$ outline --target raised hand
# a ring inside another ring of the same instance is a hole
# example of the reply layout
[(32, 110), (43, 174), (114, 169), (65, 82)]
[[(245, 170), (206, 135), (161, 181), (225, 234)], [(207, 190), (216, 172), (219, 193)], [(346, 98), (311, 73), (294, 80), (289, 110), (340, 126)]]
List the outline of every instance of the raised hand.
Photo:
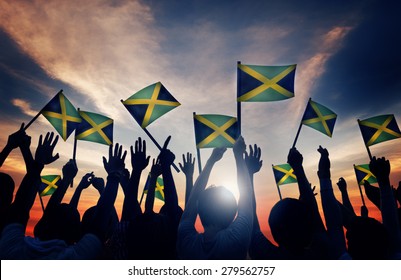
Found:
[(245, 160), (248, 170), (250, 174), (253, 174), (257, 172), (261, 169), (263, 161), (261, 159), (261, 149), (255, 144), (254, 143), (254, 148), (252, 148), (252, 145), (249, 145), (249, 151), (250, 149), (249, 155), (246, 151), (245, 154)]
[[(63, 180), (70, 182), (76, 175), (78, 171), (77, 164), (76, 166), (76, 161), (72, 159), (71, 159), (63, 166), (62, 170), (63, 176)], [(89, 184), (88, 185), (89, 187)]]
[(295, 147), (290, 149), (287, 159), (287, 163), (295, 170), (295, 169), (302, 168), (303, 158), (302, 154), (301, 154)]
[(327, 150), (328, 149), (323, 148), (320, 146), (319, 145), (318, 151), (321, 155), (321, 157), (319, 163), (318, 175), (320, 179), (324, 178), (328, 178), (328, 180), (331, 176), (330, 171), (330, 165), (329, 154)]
[(46, 165), (51, 163), (55, 161), (59, 158), (59, 154), (57, 152), (57, 154), (53, 156), (53, 152), (56, 145), (58, 141), (58, 134), (54, 139), (54, 134), (53, 132), (49, 133), (49, 132), (45, 135), (44, 141), (42, 135), (40, 135), (38, 147), (37, 147), (35, 155), (35, 161), (41, 164)]
[(173, 163), (175, 159), (175, 155), (169, 150), (167, 148), (171, 138), (171, 136), (168, 136), (159, 155), (160, 163), (161, 164), (163, 168), (168, 167), (170, 167)]
[(95, 177), (93, 172), (91, 172), (86, 174), (85, 174), (82, 178), (77, 188), (85, 189), (89, 187), (91, 185), (92, 181), (94, 178)]
[(243, 157), (244, 154), (246, 150), (246, 145), (243, 137), (241, 136), (240, 135), (234, 144), (233, 148), (233, 152), (235, 157)]
[(369, 165), (371, 171), (376, 177), (379, 183), (382, 182), (390, 184), (389, 183), (389, 176), (391, 168), (390, 166), (390, 162), (384, 158), (385, 157), (379, 158), (373, 157)]
[(195, 157), (193, 157), (191, 153), (189, 153), (188, 151), (187, 156), (185, 159), (185, 154), (182, 155), (183, 160), (183, 164), (179, 163), (180, 168), (185, 175), (188, 176), (192, 176), (194, 172)]
[(122, 146), (117, 143), (116, 142), (114, 150), (114, 154), (113, 151), (113, 147), (114, 146), (110, 145), (109, 150), (109, 157), (108, 161), (104, 156), (103, 159), (103, 164), (105, 169), (109, 176), (116, 176), (120, 179), (125, 169), (125, 159), (127, 152), (127, 151), (122, 152)]
[(150, 156), (146, 156), (146, 141), (144, 140), (142, 141), (140, 137), (135, 142), (135, 151), (132, 145), (130, 148), (131, 154), (131, 162), (133, 170), (140, 172), (146, 168), (148, 166), (149, 162)]
[(153, 159), (152, 164), (151, 170), (150, 172), (151, 176), (156, 178), (160, 176), (162, 173), (162, 168), (159, 157), (158, 159)]
[(6, 145), (11, 149), (14, 149), (20, 146), (24, 140), (24, 136), (26, 136), (24, 125), (24, 123), (22, 123), (20, 129), (12, 134), (10, 136), (9, 134), (8, 140)]
[(214, 148), (211, 155), (209, 159), (210, 160), (213, 162), (217, 162), (217, 161), (221, 160), (221, 159), (226, 151), (228, 149), (226, 148), (220, 147), (218, 148)]
[(342, 192), (346, 192), (347, 190), (347, 184), (344, 178), (342, 176), (337, 183), (337, 185), (340, 191)]

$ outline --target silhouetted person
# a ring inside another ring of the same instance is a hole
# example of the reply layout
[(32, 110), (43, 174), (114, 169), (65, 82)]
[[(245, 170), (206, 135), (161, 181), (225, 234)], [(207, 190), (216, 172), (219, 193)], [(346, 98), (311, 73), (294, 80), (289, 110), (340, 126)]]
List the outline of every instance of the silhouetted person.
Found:
[(348, 252), (353, 259), (358, 260), (384, 260), (392, 258), (391, 253), (391, 246), (388, 232), (385, 228), (384, 225), (375, 219), (368, 217), (359, 217), (355, 216), (351, 221), (348, 227), (346, 234), (348, 248)]
[(15, 186), (14, 181), (11, 176), (5, 173), (1, 172), (0, 173), (0, 236), (1, 238), (1, 233), (7, 221), (9, 208), (13, 200), (13, 195)]
[[(288, 162), (294, 170), (297, 179), (300, 196), (299, 199), (290, 198), (286, 198), (277, 202), (271, 210), (268, 220), (272, 235), (278, 246), (276, 246), (265, 237), (261, 231), (257, 217), (256, 210), (256, 199), (254, 199), (254, 219), (252, 241), (249, 249), (249, 253), (252, 259), (326, 259), (330, 257), (330, 247), (328, 241), (328, 237), (319, 213), (316, 200), (311, 185), (307, 179), (302, 165), (303, 161), (302, 155), (293, 147), (288, 154)], [(260, 156), (260, 149), (255, 146), (254, 152), (249, 155), (256, 167)], [(258, 171), (258, 168), (248, 168), (251, 175)]]
[(379, 158), (373, 157), (369, 165), (371, 171), (377, 179), (380, 191), (380, 206), (382, 217), (383, 224), (387, 230), (389, 234), (391, 245), (393, 249), (392, 253), (394, 258), (401, 259), (401, 230), (398, 217), (396, 201), (395, 199), (393, 190), (391, 186), (389, 177), (391, 168), (390, 166), (390, 162), (383, 157)]
[[(173, 153), (166, 148), (171, 138), (168, 137), (156, 161), (154, 159), (149, 177), (148, 187), (144, 213), (136, 216), (134, 220), (131, 221), (128, 232), (128, 259), (176, 259), (176, 244), (178, 223), (181, 217), (182, 211), (178, 204), (178, 199), (171, 171), (171, 166), (174, 161), (175, 157)], [(162, 175), (164, 184), (164, 195), (165, 203), (158, 214), (153, 211), (156, 181), (160, 175)]]
[(80, 215), (75, 205), (61, 203), (67, 190), (77, 173), (78, 169), (74, 160), (70, 160), (63, 166), (62, 170), (63, 176), (58, 187), (52, 195), (49, 200), (43, 215), (41, 219), (38, 222), (34, 229), (34, 235), (41, 240), (45, 241), (54, 239), (63, 240), (69, 245), (73, 244), (78, 241), (81, 236), (80, 231)]
[(330, 169), (331, 167), (328, 150), (319, 146), (318, 151), (321, 155), (318, 167), (318, 175), (320, 183), (321, 202), (325, 219), (328, 236), (329, 237), (330, 253), (329, 257), (337, 259), (349, 259), (349, 255), (346, 251), (345, 236), (344, 238), (342, 215), (338, 202), (335, 197), (332, 186)]
[(342, 205), (349, 211), (352, 216), (354, 216), (356, 215), (351, 203), (351, 201), (350, 201), (347, 189), (347, 184), (346, 180), (342, 177), (338, 180), (337, 184), (339, 191), (340, 189), (342, 200)]
[[(226, 150), (225, 148), (215, 148), (212, 153), (205, 166), (195, 183), (189, 199), (179, 224), (177, 244), (178, 256), (181, 259), (245, 259), (250, 241), (253, 221), (252, 208), (251, 183), (244, 158), (245, 146), (244, 139), (240, 136), (234, 144), (233, 151), (237, 168), (237, 178), (240, 197), (237, 205), (233, 194), (223, 187), (210, 187), (205, 190), (211, 171), (215, 163), (219, 161)], [(204, 233), (198, 233), (195, 228), (195, 221), (198, 213), (204, 229)]]

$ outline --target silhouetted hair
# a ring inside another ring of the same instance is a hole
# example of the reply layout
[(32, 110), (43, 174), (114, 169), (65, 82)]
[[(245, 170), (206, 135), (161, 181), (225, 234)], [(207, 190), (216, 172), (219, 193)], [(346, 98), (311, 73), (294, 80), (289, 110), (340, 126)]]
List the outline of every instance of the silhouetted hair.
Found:
[(73, 207), (68, 204), (63, 203), (50, 208), (45, 210), (44, 214), (35, 227), (34, 232), (35, 237), (37, 237), (41, 240), (45, 241), (46, 240), (59, 239), (63, 240), (68, 244), (73, 244), (79, 240), (80, 236), (80, 215), (77, 209)]
[[(97, 207), (97, 205), (96, 205), (89, 208), (84, 212), (81, 223), (82, 235), (92, 232), (93, 234), (94, 226), (94, 218), (96, 213)], [(112, 236), (117, 227), (119, 222), (117, 213), (114, 207), (113, 208), (113, 209), (108, 217), (109, 219), (108, 229), (105, 237), (104, 237), (106, 240)]]
[(0, 205), (1, 207), (5, 207), (11, 205), (13, 199), (13, 195), (15, 186), (14, 181), (11, 176), (5, 173), (1, 172), (0, 173)]
[(353, 259), (366, 260), (372, 260), (376, 259), (378, 260), (389, 259), (390, 255), (390, 247), (389, 236), (387, 231), (383, 224), (373, 218), (367, 217), (354, 217), (352, 220), (346, 233), (348, 248), (349, 253)]
[(232, 193), (224, 187), (220, 186), (217, 187), (213, 186), (206, 189), (200, 194), (198, 202), (198, 210), (199, 216), (203, 226), (206, 227), (214, 225), (222, 228), (226, 228), (231, 224), (234, 219), (237, 212), (237, 203)]
[(280, 247), (283, 247), (293, 252), (301, 251), (308, 247), (312, 241), (314, 228), (313, 225), (311, 212), (307, 205), (298, 199), (290, 198), (286, 198), (281, 200), (274, 205), (270, 213), (268, 220), (272, 235), (274, 239)]

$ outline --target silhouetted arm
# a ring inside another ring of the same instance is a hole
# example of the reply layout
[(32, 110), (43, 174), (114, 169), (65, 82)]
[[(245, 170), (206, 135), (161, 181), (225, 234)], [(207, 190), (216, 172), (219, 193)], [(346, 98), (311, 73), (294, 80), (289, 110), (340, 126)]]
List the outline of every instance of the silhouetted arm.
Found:
[(397, 208), (395, 199), (393, 191), (391, 187), (389, 178), (390, 170), (390, 162), (384, 158), (378, 158), (374, 157), (371, 161), (369, 166), (371, 171), (376, 177), (379, 185), (381, 198), (381, 209), (383, 224), (387, 229), (391, 238), (394, 247), (397, 252), (401, 252), (401, 231), (397, 214)]
[(78, 171), (75, 160), (71, 159), (63, 166), (62, 170), (63, 176), (63, 177), (58, 187), (52, 195), (46, 207), (46, 209), (50, 209), (61, 203), (67, 190)]
[[(40, 134), (39, 143), (35, 155), (35, 160), (31, 162), (31, 165), (27, 167), (27, 173), (24, 177), (16, 194), (14, 201), (10, 207), (9, 218), (8, 223), (19, 223), (26, 227), (29, 217), (29, 213), (33, 205), (40, 183), (41, 183), (40, 174), (45, 165), (53, 162), (58, 159), (59, 155), (52, 156), (53, 152), (58, 140), (58, 135), (53, 141), (54, 133), (47, 133), (43, 141), (43, 137)], [(23, 148), (25, 153), (29, 152), (26, 146)], [(29, 144), (30, 139), (24, 140)]]
[(183, 164), (179, 163), (180, 168), (185, 175), (186, 179), (185, 201), (185, 205), (187, 204), (189, 197), (193, 187), (193, 178), (194, 168), (195, 158), (193, 158), (191, 153), (187, 153), (186, 159), (184, 154), (182, 155), (183, 159)]
[(337, 185), (341, 193), (342, 197), (342, 202), (345, 208), (351, 213), (355, 216), (356, 215), (351, 203), (349, 197), (347, 190), (347, 183), (343, 177), (341, 177), (337, 183)]
[(318, 150), (321, 155), (319, 163), (318, 176), (320, 181), (322, 206), (326, 222), (327, 229), (331, 242), (334, 244), (333, 249), (335, 250), (334, 257), (338, 258), (346, 252), (345, 237), (344, 237), (342, 217), (340, 208), (338, 207), (338, 203), (334, 195), (331, 180), (330, 165), (329, 154), (327, 150), (319, 146)]
[(380, 190), (378, 187), (372, 186), (369, 182), (365, 180), (364, 183), (364, 185), (365, 193), (369, 200), (379, 209), (380, 209)]
[(96, 211), (94, 215), (92, 227), (90, 231), (98, 236), (103, 241), (108, 231), (109, 219), (114, 210), (114, 205), (118, 190), (118, 186), (120, 181), (121, 175), (122, 177), (125, 170), (125, 165), (124, 161), (127, 153), (126, 151), (122, 152), (122, 146), (115, 144), (114, 153), (113, 151), (113, 147), (114, 146), (110, 145), (109, 150), (109, 155), (107, 160), (104, 156), (103, 161), (104, 167), (108, 175), (107, 178), (106, 186), (103, 192), (98, 201)]
[(146, 156), (146, 141), (144, 140), (142, 141), (140, 137), (135, 142), (135, 149), (131, 146), (130, 150), (131, 154), (131, 159), (132, 171), (131, 176), (129, 180), (129, 185), (125, 188), (123, 188), (125, 194), (123, 207), (122, 220), (129, 221), (133, 219), (137, 215), (142, 213), (138, 200), (138, 191), (141, 174), (144, 169), (148, 166), (149, 162), (150, 156)]
[(158, 160), (153, 159), (152, 167), (149, 176), (148, 186), (146, 199), (145, 204), (145, 213), (154, 213), (153, 209), (155, 196), (155, 187), (156, 185), (157, 179), (162, 173), (162, 169), (159, 158)]
[(226, 148), (214, 148), (212, 153), (205, 165), (201, 173), (196, 180), (187, 204), (181, 218), (181, 222), (187, 221), (194, 224), (196, 219), (197, 213), (197, 202), (200, 194), (206, 187), (212, 169), (215, 163), (219, 161), (222, 157), (226, 150)]
[(0, 153), (0, 167), (2, 166), (5, 160), (8, 156), (12, 150), (20, 146), (23, 140), (24, 136), (26, 136), (26, 134), (24, 128), (24, 124), (23, 122), (19, 130), (10, 135), (9, 136), (6, 145)]
[(88, 188), (91, 183), (92, 179), (93, 181), (94, 176), (93, 172), (89, 173), (88, 173), (83, 176), (74, 193), (71, 199), (69, 204), (73, 207), (77, 209), (78, 208), (78, 204), (81, 194), (84, 189)]
[(253, 221), (253, 225), (251, 241), (249, 248), (249, 254), (252, 259), (265, 259), (267, 255), (271, 254), (273, 249), (275, 251), (275, 246), (265, 237), (261, 231), (257, 215), (257, 207), (255, 191), (254, 186), (254, 174), (258, 172), (261, 169), (263, 161), (261, 159), (261, 149), (255, 144), (253, 148), (249, 144), (249, 155), (246, 151), (245, 156), (245, 160), (246, 164), (250, 177), (252, 189), (252, 195)]
[(294, 174), (296, 175), (300, 195), (300, 199), (309, 206), (313, 214), (313, 219), (317, 229), (321, 230), (325, 230), (322, 220), (320, 216), (316, 199), (310, 184), (306, 176), (303, 166), (303, 157), (300, 153), (296, 148), (292, 148), (289, 153), (287, 162), (289, 163), (294, 170)]
[(174, 181), (171, 170), (171, 166), (175, 159), (175, 155), (171, 151), (167, 149), (168, 144), (172, 136), (169, 136), (166, 140), (162, 149), (159, 155), (160, 162), (162, 169), (162, 173), (164, 185), (165, 205), (166, 210), (174, 215), (179, 206), (178, 203), (178, 198)]
[(260, 227), (257, 216), (256, 209), (256, 199), (254, 187), (254, 174), (258, 172), (261, 169), (263, 161), (261, 159), (261, 149), (255, 144), (253, 149), (251, 145), (249, 145), (249, 151), (250, 149), (249, 155), (246, 151), (245, 154), (245, 162), (249, 173), (252, 189), (253, 222), (253, 231), (255, 232), (260, 231)]

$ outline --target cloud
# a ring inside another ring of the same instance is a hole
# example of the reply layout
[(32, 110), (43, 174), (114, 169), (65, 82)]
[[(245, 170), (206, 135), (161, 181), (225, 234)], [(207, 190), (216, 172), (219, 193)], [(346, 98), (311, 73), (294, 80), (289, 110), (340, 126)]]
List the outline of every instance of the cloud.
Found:
[(93, 1), (39, 1), (29, 2), (1, 1), (0, 6), (0, 25), (16, 42), (21, 49), (35, 60), (49, 75), (70, 85), (83, 95), (86, 105), (98, 109), (106, 113), (119, 116), (120, 106), (119, 99), (132, 94), (135, 89), (139, 89), (153, 82), (156, 77), (163, 77), (166, 66), (166, 60), (160, 54), (161, 47), (160, 42), (162, 35), (153, 26), (154, 21), (150, 9), (139, 1), (118, 1), (114, 5), (106, 1), (97, 0)]
[(11, 101), (13, 105), (17, 107), (25, 114), (29, 116), (30, 116), (34, 117), (37, 113), (36, 111), (32, 110), (30, 105), (27, 101), (20, 99), (12, 99)]

